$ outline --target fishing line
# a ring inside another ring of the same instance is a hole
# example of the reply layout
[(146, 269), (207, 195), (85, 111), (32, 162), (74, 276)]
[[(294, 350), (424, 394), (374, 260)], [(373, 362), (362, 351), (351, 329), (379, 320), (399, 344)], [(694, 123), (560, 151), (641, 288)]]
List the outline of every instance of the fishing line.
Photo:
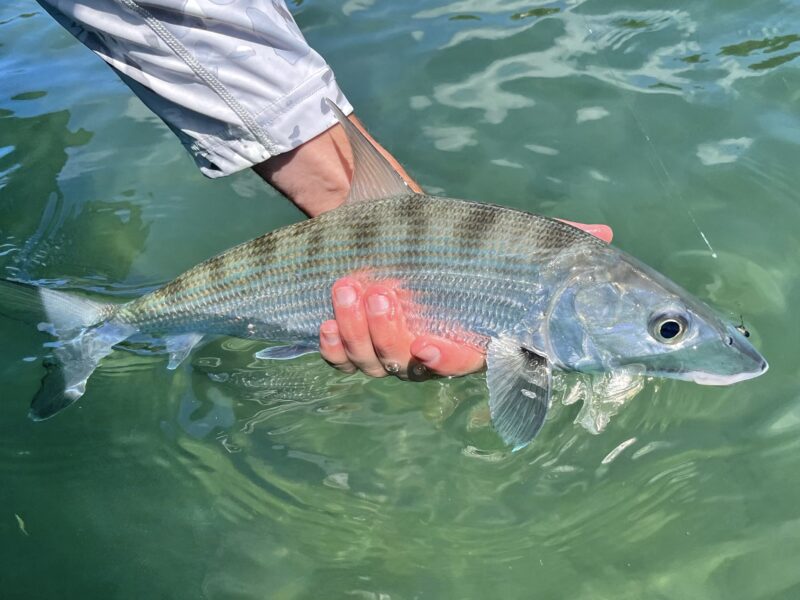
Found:
[[(643, 136), (649, 151), (647, 155), (648, 160), (666, 193), (668, 199), (676, 197), (681, 201), (682, 205), (686, 206), (687, 202), (668, 170), (654, 142), (636, 113), (632, 103), (623, 90), (619, 94), (621, 99)], [(602, 53), (602, 49), (599, 38), (583, 16), (583, 25), (589, 33), (589, 40), (594, 39), (598, 55), (609, 72), (613, 70), (608, 60)], [(714, 259), (718, 258), (718, 255), (712, 246), (708, 238), (700, 227), (698, 222), (690, 208), (686, 208), (686, 212), (702, 240)], [(663, 179), (660, 175), (659, 170), (663, 175)]]

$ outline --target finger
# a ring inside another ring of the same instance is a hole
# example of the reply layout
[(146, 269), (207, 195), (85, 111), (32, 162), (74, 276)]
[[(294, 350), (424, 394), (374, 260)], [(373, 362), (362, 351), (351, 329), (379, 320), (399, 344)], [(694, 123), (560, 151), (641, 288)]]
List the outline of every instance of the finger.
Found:
[(485, 364), (485, 357), (483, 353), (472, 347), (457, 343), (447, 339), (433, 336), (420, 336), (414, 340), (410, 348), (411, 354), (429, 370), (440, 375), (451, 376), (463, 375), (481, 370)]
[(613, 238), (613, 231), (609, 226), (602, 224), (586, 224), (570, 221), (563, 219), (557, 219), (563, 222), (578, 228), (596, 237), (609, 244)]
[(409, 350), (413, 337), (406, 329), (401, 307), (393, 290), (385, 286), (375, 285), (367, 288), (364, 295), (367, 320), (369, 332), (374, 350), (383, 367), (387, 372), (401, 376), (405, 376), (406, 368), (411, 358)]
[(337, 323), (334, 319), (324, 322), (320, 327), (320, 351), (323, 359), (339, 370), (347, 373), (351, 373), (355, 372), (356, 368), (350, 361), (346, 353), (340, 337)]
[(387, 374), (374, 351), (366, 318), (361, 284), (355, 278), (345, 277), (335, 283), (332, 290), (334, 313), (338, 327), (341, 340), (347, 356), (351, 363), (368, 375), (376, 377), (381, 377)]

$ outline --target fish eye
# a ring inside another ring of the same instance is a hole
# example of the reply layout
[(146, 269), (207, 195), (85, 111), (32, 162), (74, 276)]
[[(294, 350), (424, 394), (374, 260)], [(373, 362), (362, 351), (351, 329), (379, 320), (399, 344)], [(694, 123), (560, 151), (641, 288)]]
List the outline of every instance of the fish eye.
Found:
[(651, 320), (650, 330), (651, 334), (657, 341), (668, 344), (676, 343), (682, 339), (687, 328), (687, 323), (686, 319), (678, 315), (667, 315), (661, 314)]
[(726, 339), (727, 344), (732, 346), (734, 343), (734, 341), (732, 337), (731, 336), (727, 336)]
[(674, 320), (665, 320), (659, 324), (659, 334), (661, 338), (668, 339), (672, 339), (679, 335), (682, 330), (682, 326), (678, 321)]

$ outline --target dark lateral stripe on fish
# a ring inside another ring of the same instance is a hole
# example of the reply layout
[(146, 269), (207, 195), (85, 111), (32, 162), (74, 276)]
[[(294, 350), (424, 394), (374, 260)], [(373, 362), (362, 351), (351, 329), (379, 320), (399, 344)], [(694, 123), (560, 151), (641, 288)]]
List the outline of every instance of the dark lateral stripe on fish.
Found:
[(380, 218), (380, 214), (376, 211), (368, 211), (359, 221), (353, 221), (348, 224), (349, 233), (348, 237), (352, 242), (355, 248), (364, 251), (372, 251), (381, 243), (384, 231)]
[(278, 236), (273, 234), (267, 234), (257, 238), (257, 242), (255, 245), (256, 253), (262, 263), (267, 264), (271, 263), (276, 253), (277, 249)]
[[(433, 222), (433, 217), (429, 215), (424, 205), (421, 205), (419, 201), (409, 201), (401, 206), (398, 211), (398, 218), (405, 223), (405, 234), (407, 239), (412, 243), (419, 243), (427, 237), (432, 229)], [(440, 215), (439, 219), (447, 219), (448, 215)]]
[(308, 237), (306, 244), (306, 255), (311, 258), (319, 257), (325, 253), (327, 243), (325, 227), (318, 227), (309, 229)]
[(499, 222), (499, 211), (493, 210), (486, 210), (485, 207), (478, 205), (472, 205), (461, 214), (459, 223), (455, 227), (454, 234), (461, 248), (472, 247), (482, 248), (490, 241), (495, 239), (496, 230), (502, 225)]

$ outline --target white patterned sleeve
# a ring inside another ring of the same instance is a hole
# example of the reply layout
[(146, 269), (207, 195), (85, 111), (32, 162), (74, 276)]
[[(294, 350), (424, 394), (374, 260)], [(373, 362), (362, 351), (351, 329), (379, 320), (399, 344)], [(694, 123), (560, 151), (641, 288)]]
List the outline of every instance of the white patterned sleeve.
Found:
[(306, 142), (337, 123), (324, 101), (326, 97), (335, 101), (347, 115), (353, 111), (325, 60), (308, 45), (282, 0), (39, 0), (40, 4), (80, 41), (108, 63), (152, 111), (170, 127), (194, 158), (202, 173), (210, 178), (224, 176), (249, 167)]

